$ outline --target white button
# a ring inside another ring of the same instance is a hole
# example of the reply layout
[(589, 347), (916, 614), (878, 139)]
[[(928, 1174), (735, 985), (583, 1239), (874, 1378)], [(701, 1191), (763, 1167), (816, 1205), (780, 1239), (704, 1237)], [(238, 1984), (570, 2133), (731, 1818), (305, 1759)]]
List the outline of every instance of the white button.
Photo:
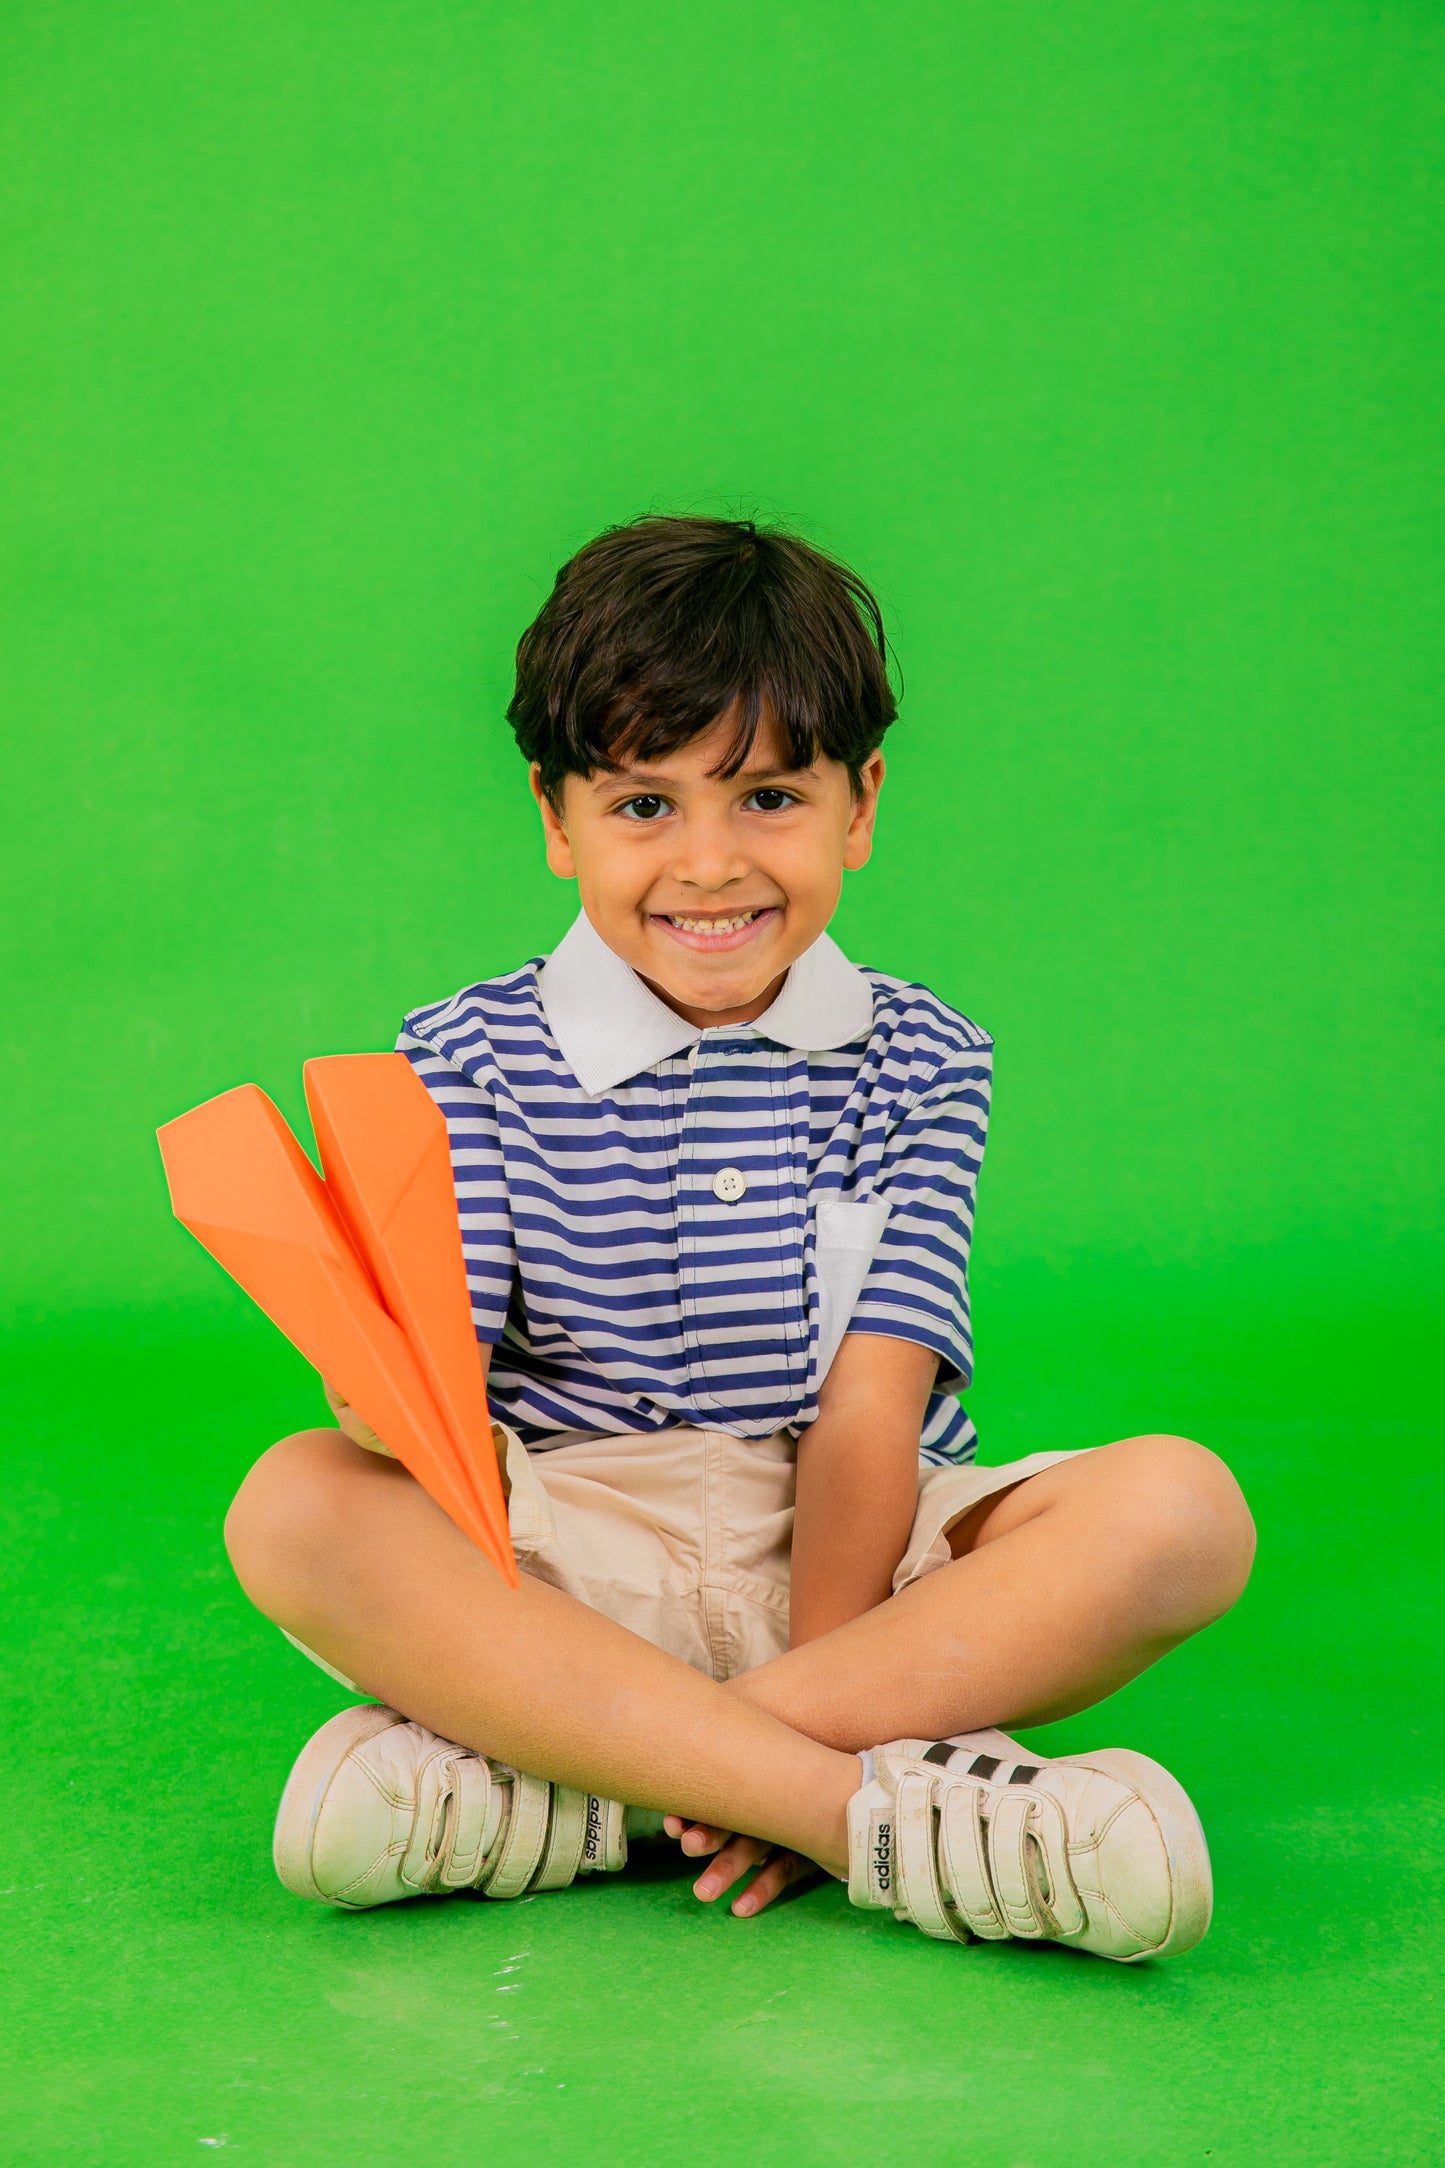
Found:
[(714, 1178), (712, 1186), (715, 1197), (728, 1204), (738, 1203), (747, 1191), (747, 1180), (742, 1171), (734, 1167), (720, 1169)]

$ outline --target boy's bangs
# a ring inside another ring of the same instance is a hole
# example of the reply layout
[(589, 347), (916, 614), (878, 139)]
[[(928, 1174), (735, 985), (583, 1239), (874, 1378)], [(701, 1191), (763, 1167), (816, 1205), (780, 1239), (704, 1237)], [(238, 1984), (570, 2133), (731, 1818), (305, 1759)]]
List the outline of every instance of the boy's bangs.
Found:
[(777, 697), (768, 682), (758, 682), (723, 692), (717, 699), (659, 700), (642, 687), (631, 689), (614, 707), (599, 743), (586, 749), (589, 766), (610, 773), (632, 764), (656, 764), (712, 731), (734, 710), (735, 723), (721, 757), (706, 773), (729, 780), (745, 769), (767, 717), (772, 722), (782, 771), (802, 771), (812, 766), (818, 757), (823, 733), (818, 718), (807, 713), (805, 701)]

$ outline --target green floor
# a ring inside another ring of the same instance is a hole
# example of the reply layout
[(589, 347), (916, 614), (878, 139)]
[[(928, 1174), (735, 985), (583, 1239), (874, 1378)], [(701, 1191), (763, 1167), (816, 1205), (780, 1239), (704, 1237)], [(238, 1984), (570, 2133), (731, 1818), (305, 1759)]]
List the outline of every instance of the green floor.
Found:
[[(20, 1566), (7, 1645), (15, 1711), (5, 1726), (13, 1814), (4, 1882), (3, 2160), (162, 2165), (225, 2149), (272, 2168), (380, 2160), (817, 2163), (985, 2160), (999, 2168), (1122, 2161), (1316, 2164), (1440, 2161), (1440, 1728), (1436, 1674), (1440, 1516), (1425, 1431), (1404, 1413), (1205, 1423), (1250, 1484), (1265, 1539), (1255, 1588), (1232, 1618), (1091, 1717), (1054, 1730), (1055, 1744), (1135, 1743), (1176, 1767), (1198, 1797), (1215, 1854), (1218, 1900), (1215, 1930), (1195, 1955), (1131, 1971), (1047, 1949), (937, 1947), (905, 1927), (852, 1915), (836, 1888), (814, 1890), (751, 1925), (701, 1909), (670, 1862), (510, 1908), (457, 1899), (348, 1918), (297, 1904), (271, 1876), (269, 1818), (290, 1757), (339, 1696), (248, 1609), (227, 1574), (215, 1533), (227, 1492), (261, 1435), (310, 1416), (309, 1385), (271, 1333), (244, 1323), (213, 1341), (153, 1321), (119, 1338), (30, 1345), (11, 1362), (7, 1552)], [(989, 1411), (1019, 1450), (1098, 1419), (1111, 1351), (1085, 1389), (1057, 1335), (1030, 1391)], [(1293, 1352), (1304, 1376), (1325, 1348)]]

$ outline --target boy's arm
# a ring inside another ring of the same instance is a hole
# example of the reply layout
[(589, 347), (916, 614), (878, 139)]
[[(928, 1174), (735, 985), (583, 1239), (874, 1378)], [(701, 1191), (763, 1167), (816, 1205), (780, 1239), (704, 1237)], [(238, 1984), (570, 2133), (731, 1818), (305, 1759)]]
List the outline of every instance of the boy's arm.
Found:
[(796, 1647), (841, 1625), (885, 1600), (891, 1594), (892, 1576), (907, 1546), (917, 1502), (920, 1433), (939, 1358), (933, 1350), (906, 1340), (852, 1332), (845, 1337), (822, 1389), (817, 1420), (799, 1435), (791, 1579), (790, 1643)]

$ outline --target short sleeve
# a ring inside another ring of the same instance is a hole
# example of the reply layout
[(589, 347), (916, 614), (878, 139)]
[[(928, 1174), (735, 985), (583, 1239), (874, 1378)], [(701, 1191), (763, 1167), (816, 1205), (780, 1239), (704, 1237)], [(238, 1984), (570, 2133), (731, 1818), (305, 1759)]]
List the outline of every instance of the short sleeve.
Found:
[(497, 1113), (492, 1094), (411, 1032), (401, 1031), (396, 1049), (406, 1055), (446, 1120), (473, 1320), (479, 1341), (496, 1345), (501, 1340), (510, 1302), (516, 1262), (514, 1236)]
[(951, 1075), (929, 1087), (898, 1123), (883, 1153), (872, 1194), (887, 1200), (890, 1212), (850, 1321), (849, 1331), (905, 1339), (933, 1349), (942, 1360), (936, 1385), (947, 1391), (970, 1382), (973, 1362), (967, 1267), (974, 1220), (977, 1181), (984, 1151), (991, 1079), (991, 1052), (984, 1047), (951, 1065)]

